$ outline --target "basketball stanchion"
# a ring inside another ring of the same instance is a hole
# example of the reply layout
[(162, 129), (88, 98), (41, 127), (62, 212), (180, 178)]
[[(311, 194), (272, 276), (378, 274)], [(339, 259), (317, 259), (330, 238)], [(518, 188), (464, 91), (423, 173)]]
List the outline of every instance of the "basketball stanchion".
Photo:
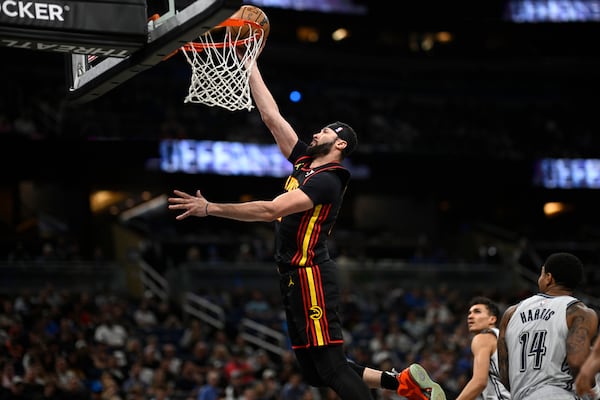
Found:
[[(249, 81), (252, 68), (269, 32), (269, 22), (263, 11), (253, 6), (252, 15), (256, 20), (245, 19), (242, 10), (212, 29), (199, 36), (197, 40), (184, 45), (177, 51), (183, 51), (184, 56), (191, 68), (191, 76), (188, 94), (185, 98), (184, 103), (195, 103), (220, 107), (231, 111), (246, 110), (251, 111), (254, 107), (250, 92)], [(257, 12), (260, 17), (256, 18)]]

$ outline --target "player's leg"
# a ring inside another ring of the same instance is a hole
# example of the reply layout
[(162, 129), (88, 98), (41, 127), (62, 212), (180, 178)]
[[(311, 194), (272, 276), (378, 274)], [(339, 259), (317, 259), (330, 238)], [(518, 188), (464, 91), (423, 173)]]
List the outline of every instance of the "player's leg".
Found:
[(330, 346), (314, 347), (295, 350), (296, 357), (303, 372), (304, 379), (312, 386), (321, 387), (328, 387), (335, 391), (338, 396), (344, 400), (361, 400), (373, 398), (369, 388), (363, 380), (352, 367), (345, 356), (342, 345), (328, 345)]
[(395, 371), (382, 371), (362, 366), (355, 363), (351, 362), (351, 366), (363, 379), (370, 388), (380, 388), (395, 391), (400, 395), (411, 400), (446, 400), (445, 394), (441, 386), (432, 380), (424, 368), (418, 364), (413, 364), (399, 373)]

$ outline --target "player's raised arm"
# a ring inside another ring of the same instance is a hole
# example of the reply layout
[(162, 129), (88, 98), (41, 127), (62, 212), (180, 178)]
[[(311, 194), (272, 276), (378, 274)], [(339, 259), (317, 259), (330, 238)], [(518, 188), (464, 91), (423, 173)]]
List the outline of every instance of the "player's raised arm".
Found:
[(250, 76), (250, 85), (251, 91), (254, 101), (263, 121), (272, 134), (280, 150), (287, 159), (298, 140), (298, 136), (287, 120), (285, 120), (281, 114), (278, 106), (270, 91), (266, 86), (256, 62), (253, 64), (253, 70)]

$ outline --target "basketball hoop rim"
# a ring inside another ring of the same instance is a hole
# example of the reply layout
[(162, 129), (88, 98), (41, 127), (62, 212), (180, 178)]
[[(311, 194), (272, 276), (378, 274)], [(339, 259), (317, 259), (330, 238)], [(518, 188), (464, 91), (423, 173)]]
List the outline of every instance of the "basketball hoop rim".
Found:
[(228, 18), (205, 33), (204, 35), (208, 35), (213, 31), (221, 28), (232, 27), (240, 27), (246, 25), (252, 25), (254, 34), (246, 38), (223, 42), (215, 42), (209, 41), (205, 43), (197, 42), (188, 42), (181, 47), (181, 50), (188, 51), (201, 51), (207, 48), (214, 48), (235, 47), (246, 44), (257, 39), (265, 33), (262, 27), (259, 23), (253, 21), (237, 18)]

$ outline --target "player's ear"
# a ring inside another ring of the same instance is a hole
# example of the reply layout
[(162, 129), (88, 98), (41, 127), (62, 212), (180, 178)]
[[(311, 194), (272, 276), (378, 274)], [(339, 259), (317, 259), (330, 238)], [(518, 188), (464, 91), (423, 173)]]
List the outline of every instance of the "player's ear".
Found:
[(344, 140), (340, 138), (337, 139), (340, 139), (335, 142), (336, 148), (337, 148), (342, 152), (348, 145), (348, 143)]

